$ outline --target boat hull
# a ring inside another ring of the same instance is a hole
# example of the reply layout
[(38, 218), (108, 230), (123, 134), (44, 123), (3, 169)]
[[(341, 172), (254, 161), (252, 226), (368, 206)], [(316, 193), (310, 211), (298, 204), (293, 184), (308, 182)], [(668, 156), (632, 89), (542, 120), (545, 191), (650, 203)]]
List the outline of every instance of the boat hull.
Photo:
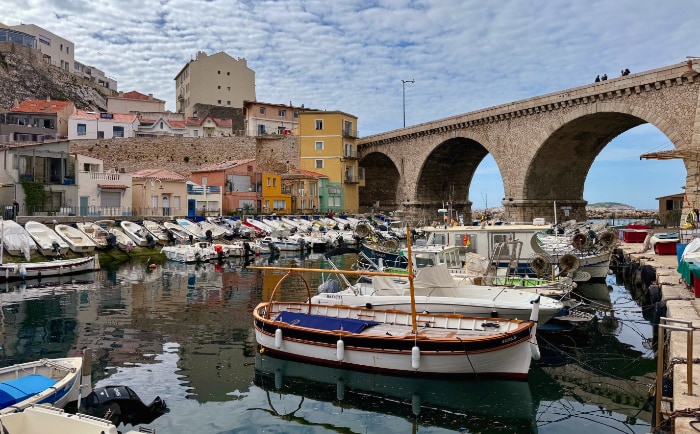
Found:
[(98, 255), (82, 258), (50, 261), (29, 263), (7, 263), (0, 265), (0, 281), (63, 275), (72, 274), (96, 270), (100, 269)]
[[(335, 312), (332, 318), (346, 318), (350, 315), (384, 317), (383, 326), (366, 333), (349, 332), (342, 330), (326, 330), (311, 328), (265, 318), (266, 309), (275, 309), (278, 304), (261, 303), (254, 311), (254, 321), (256, 338), (263, 351), (277, 357), (348, 369), (392, 375), (410, 375), (420, 377), (463, 377), (526, 378), (533, 353), (531, 346), (531, 332), (534, 326), (532, 322), (519, 322), (517, 328), (507, 332), (481, 333), (476, 331), (479, 327), (488, 328), (490, 322), (497, 319), (470, 318), (459, 315), (452, 316), (418, 315), (418, 323), (422, 324), (416, 337), (410, 330), (410, 314), (403, 312), (370, 310), (312, 305), (300, 303), (289, 307), (301, 312), (309, 305), (312, 313)], [(461, 327), (462, 321), (474, 323), (475, 331), (467, 332)], [(281, 313), (280, 317), (294, 315), (287, 311)], [(506, 320), (500, 320), (500, 325), (506, 327)]]

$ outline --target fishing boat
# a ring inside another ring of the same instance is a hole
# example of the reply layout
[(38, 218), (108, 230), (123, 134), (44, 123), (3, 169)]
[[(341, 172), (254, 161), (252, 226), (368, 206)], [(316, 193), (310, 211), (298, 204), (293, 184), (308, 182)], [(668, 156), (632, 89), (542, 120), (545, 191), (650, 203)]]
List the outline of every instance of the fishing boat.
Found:
[(107, 239), (109, 234), (106, 229), (96, 223), (92, 222), (79, 222), (75, 224), (77, 228), (91, 239), (98, 249), (108, 247), (108, 241)]
[(40, 253), (45, 256), (63, 256), (68, 252), (69, 246), (61, 237), (57, 235), (55, 231), (51, 229), (47, 226), (37, 221), (29, 221), (25, 223), (25, 229), (34, 240)]
[[(262, 352), (278, 357), (353, 370), (421, 377), (468, 377), (527, 378), (531, 358), (540, 358), (536, 338), (536, 324), (539, 314), (539, 298), (534, 300), (529, 321), (499, 318), (469, 317), (457, 314), (416, 313), (416, 305), (412, 303), (410, 312), (312, 303), (309, 286), (300, 272), (329, 272), (323, 268), (249, 267), (286, 272), (271, 292), (270, 301), (260, 303), (253, 312), (256, 339)], [(305, 303), (273, 301), (275, 293), (290, 276), (298, 276), (305, 283), (309, 301)], [(413, 293), (413, 274), (409, 259), (409, 289)], [(334, 270), (340, 274), (357, 274), (364, 273), (352, 270)], [(390, 273), (375, 272), (371, 275), (392, 277)]]
[(54, 229), (57, 234), (67, 243), (71, 251), (78, 253), (85, 253), (94, 251), (97, 245), (83, 231), (71, 226), (63, 224), (57, 224)]
[(34, 240), (24, 228), (13, 220), (2, 220), (2, 243), (5, 249), (10, 255), (17, 256), (23, 255), (28, 262), (31, 257), (32, 252), (35, 252), (37, 247)]
[(153, 236), (157, 243), (164, 244), (168, 243), (169, 240), (168, 233), (164, 226), (154, 221), (150, 220), (143, 220), (143, 227)]
[(176, 219), (175, 222), (188, 232), (194, 235), (195, 239), (199, 238), (200, 239), (206, 239), (206, 230), (198, 223), (194, 223), (186, 219)]
[(36, 278), (41, 278), (49, 276), (55, 276), (73, 274), (96, 270), (100, 269), (98, 255), (71, 259), (61, 259), (49, 261), (38, 262), (4, 263), (0, 264), (0, 281), (6, 280)]
[(21, 411), (35, 404), (50, 404), (55, 407), (62, 408), (72, 401), (78, 402), (82, 396), (87, 396), (91, 388), (91, 354), (88, 349), (82, 357), (72, 357), (53, 359), (44, 358), (34, 361), (0, 368), (0, 415)]
[[(133, 241), (135, 246), (145, 247), (149, 245), (149, 238), (148, 240), (149, 232), (145, 228), (137, 223), (125, 220), (122, 220), (120, 223), (121, 228), (126, 235)], [(153, 239), (151, 235), (151, 241), (154, 241), (154, 237)]]

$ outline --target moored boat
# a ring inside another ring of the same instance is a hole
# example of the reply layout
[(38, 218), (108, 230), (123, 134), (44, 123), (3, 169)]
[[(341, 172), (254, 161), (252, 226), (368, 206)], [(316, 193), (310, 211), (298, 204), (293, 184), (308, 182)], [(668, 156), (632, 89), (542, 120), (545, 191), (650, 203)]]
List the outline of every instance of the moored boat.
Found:
[(182, 244), (170, 246), (165, 246), (160, 250), (166, 257), (169, 260), (182, 263), (192, 263), (208, 261), (214, 257), (215, 253), (211, 243), (204, 241), (200, 241), (192, 244)]
[(143, 227), (153, 236), (157, 243), (166, 244), (169, 240), (167, 231), (164, 226), (152, 220), (143, 220)]
[(37, 221), (29, 221), (25, 223), (25, 229), (34, 240), (40, 253), (45, 256), (63, 256), (68, 252), (69, 246), (61, 237), (57, 235), (55, 231), (51, 229), (47, 226)]
[(72, 274), (95, 270), (100, 268), (98, 256), (96, 255), (72, 259), (63, 259), (39, 262), (6, 263), (0, 264), (0, 281), (6, 280), (34, 278)]
[(109, 245), (107, 239), (109, 234), (104, 228), (96, 223), (92, 222), (79, 222), (75, 224), (77, 228), (91, 239), (95, 244), (97, 248), (105, 248)]
[(0, 368), (0, 415), (21, 411), (35, 404), (50, 404), (56, 407), (62, 408), (71, 402), (80, 400), (81, 395), (86, 397), (91, 389), (91, 354), (88, 350), (83, 357), (72, 357), (53, 359), (44, 358), (39, 360)]
[(137, 223), (126, 220), (120, 221), (120, 225), (123, 231), (134, 243), (134, 245), (142, 247), (148, 246), (149, 242), (148, 238), (149, 232), (142, 226)]
[(37, 246), (34, 240), (24, 228), (13, 220), (2, 220), (2, 243), (4, 248), (10, 255), (17, 256), (24, 255), (25, 259), (29, 261), (32, 253), (36, 251)]
[(55, 231), (68, 245), (73, 252), (80, 253), (84, 253), (94, 251), (96, 247), (96, 245), (85, 233), (78, 229), (68, 225), (62, 224), (57, 224), (55, 227)]
[[(495, 318), (469, 317), (457, 314), (417, 314), (413, 304), (410, 313), (402, 311), (307, 303), (273, 301), (275, 292), (289, 276), (298, 275), (300, 271), (321, 272), (328, 270), (273, 267), (259, 267), (272, 270), (286, 270), (287, 274), (275, 286), (268, 302), (260, 303), (253, 311), (256, 339), (263, 352), (285, 358), (341, 368), (397, 375), (410, 375), (420, 377), (477, 377), (527, 378), (531, 358), (540, 358), (535, 335), (538, 316), (539, 298), (533, 302), (529, 321)], [(353, 274), (358, 272), (335, 270), (342, 274)], [(311, 300), (309, 286), (304, 279)]]

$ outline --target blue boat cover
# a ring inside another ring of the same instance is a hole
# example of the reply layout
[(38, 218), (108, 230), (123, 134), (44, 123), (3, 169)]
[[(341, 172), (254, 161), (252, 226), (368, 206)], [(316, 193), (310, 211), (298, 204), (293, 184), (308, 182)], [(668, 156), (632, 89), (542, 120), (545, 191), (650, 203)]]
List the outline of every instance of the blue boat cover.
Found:
[(334, 318), (321, 315), (317, 315), (294, 312), (282, 312), (277, 315), (275, 320), (297, 326), (315, 329), (332, 331), (335, 330), (342, 330), (354, 333), (358, 333), (368, 327), (379, 324), (379, 322), (345, 318)]
[(56, 380), (40, 375), (33, 374), (13, 380), (0, 383), (0, 409), (13, 405), (39, 393), (56, 384)]

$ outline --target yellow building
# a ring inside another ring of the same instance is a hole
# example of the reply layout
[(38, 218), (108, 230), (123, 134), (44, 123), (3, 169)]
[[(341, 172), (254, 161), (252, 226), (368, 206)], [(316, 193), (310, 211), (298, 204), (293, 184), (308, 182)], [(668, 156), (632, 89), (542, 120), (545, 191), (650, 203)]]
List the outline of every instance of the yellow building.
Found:
[(263, 213), (288, 214), (291, 212), (291, 194), (282, 194), (282, 181), (280, 175), (269, 173), (263, 173), (262, 176)]
[(353, 213), (358, 212), (359, 206), (359, 187), (364, 184), (364, 172), (359, 168), (357, 150), (357, 117), (340, 111), (305, 111), (299, 113), (299, 125), (300, 169), (306, 170), (326, 175), (329, 179), (319, 188), (319, 211), (323, 213), (330, 211)]

